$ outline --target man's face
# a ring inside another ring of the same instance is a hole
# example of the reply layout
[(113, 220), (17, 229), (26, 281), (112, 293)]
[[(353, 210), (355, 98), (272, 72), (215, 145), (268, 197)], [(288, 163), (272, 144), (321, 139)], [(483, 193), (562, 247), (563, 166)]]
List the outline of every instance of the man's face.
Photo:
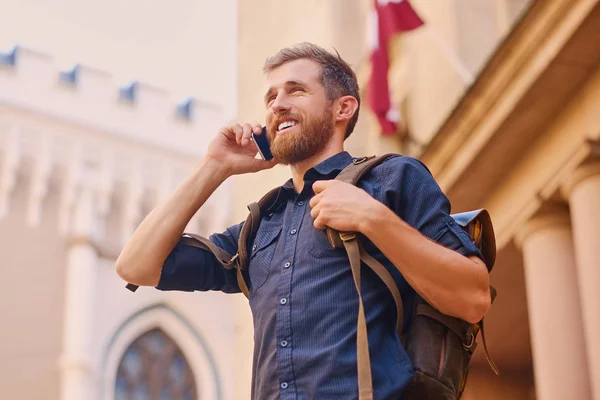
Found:
[(310, 60), (302, 59), (289, 62), (270, 72), (268, 79), (269, 88), (265, 96), (265, 103), (267, 108), (266, 123), (272, 152), (281, 164), (286, 165), (301, 162), (323, 151), (333, 135), (334, 122), (332, 112), (332, 102), (328, 100), (323, 86), (319, 81), (321, 70), (320, 65)]

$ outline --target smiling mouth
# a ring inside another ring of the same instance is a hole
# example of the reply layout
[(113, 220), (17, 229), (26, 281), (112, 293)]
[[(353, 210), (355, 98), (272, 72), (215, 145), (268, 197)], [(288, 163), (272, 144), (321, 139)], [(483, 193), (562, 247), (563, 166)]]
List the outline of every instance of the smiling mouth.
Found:
[(298, 122), (289, 120), (287, 121), (281, 122), (277, 127), (277, 132), (281, 132), (293, 127), (297, 125), (297, 123)]

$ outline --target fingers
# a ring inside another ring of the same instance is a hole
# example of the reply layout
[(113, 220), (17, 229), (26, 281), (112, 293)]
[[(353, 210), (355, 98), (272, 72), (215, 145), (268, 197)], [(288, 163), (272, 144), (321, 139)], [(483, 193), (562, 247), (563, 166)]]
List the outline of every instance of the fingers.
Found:
[(243, 133), (243, 129), (241, 125), (241, 124), (238, 123), (231, 126), (230, 129), (235, 135), (235, 139), (237, 144), (241, 145), (241, 142)]
[(240, 144), (243, 146), (245, 146), (250, 143), (252, 131), (252, 126), (248, 123), (244, 123), (242, 126), (242, 136)]
[(314, 191), (316, 195), (322, 192), (327, 188), (336, 182), (335, 180), (324, 180), (322, 181), (318, 181), (314, 182), (313, 187), (312, 185)]
[(327, 224), (325, 219), (323, 215), (321, 215), (320, 211), (317, 206), (317, 208), (313, 208), (311, 211), (311, 215), (314, 219), (314, 220), (313, 224), (316, 229), (325, 229)]
[(262, 130), (262, 126), (256, 122), (252, 122), (250, 123), (246, 123), (242, 125), (243, 129), (243, 132), (241, 144), (242, 146), (246, 146), (252, 143), (252, 136), (251, 138), (252, 133), (259, 134)]
[(325, 229), (326, 223), (324, 216), (321, 212), (321, 206), (320, 202), (321, 198), (321, 195), (316, 195), (311, 199), (309, 203), (311, 207), (311, 213), (310, 211), (311, 216), (314, 220), (313, 224), (316, 229)]
[[(323, 223), (319, 217), (320, 212), (320, 208), (317, 204), (317, 206), (312, 207), (311, 212), (310, 211), (311, 216), (314, 220), (313, 224), (315, 228), (319, 229), (323, 229), (324, 227)], [(312, 204), (312, 199), (311, 202)]]
[(312, 197), (309, 202), (309, 206), (314, 208), (319, 202), (321, 198), (321, 195), (316, 195)]
[(316, 229), (323, 230), (327, 227), (326, 226), (321, 220), (322, 219), (316, 218), (318, 219), (315, 219), (313, 224)]
[[(311, 205), (312, 208), (310, 212), (312, 218), (315, 219), (318, 217), (320, 211), (318, 206), (313, 206)], [(311, 201), (312, 203), (312, 200)]]
[(247, 146), (252, 143), (251, 138), (251, 134), (254, 132), (256, 135), (262, 131), (262, 126), (258, 122), (254, 121), (253, 122), (247, 123), (242, 124), (238, 123), (231, 126), (230, 129), (235, 135), (236, 143), (242, 146)]

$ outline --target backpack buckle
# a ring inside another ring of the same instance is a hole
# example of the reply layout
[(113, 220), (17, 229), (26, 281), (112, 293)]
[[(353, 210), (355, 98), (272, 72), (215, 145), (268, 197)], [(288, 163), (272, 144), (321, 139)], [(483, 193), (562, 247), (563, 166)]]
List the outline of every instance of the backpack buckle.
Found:
[(347, 242), (356, 239), (356, 233), (354, 232), (339, 232), (340, 239), (344, 242)]
[(235, 254), (230, 260), (230, 261), (225, 263), (226, 265), (231, 266), (233, 265), (235, 261), (239, 258), (239, 252)]
[(475, 336), (472, 330), (470, 333), (469, 343), (467, 344), (463, 343), (463, 347), (466, 351), (470, 351), (473, 347), (475, 343)]
[(366, 156), (362, 157), (353, 159), (353, 164), (356, 165), (360, 164), (366, 161), (375, 157), (376, 156)]

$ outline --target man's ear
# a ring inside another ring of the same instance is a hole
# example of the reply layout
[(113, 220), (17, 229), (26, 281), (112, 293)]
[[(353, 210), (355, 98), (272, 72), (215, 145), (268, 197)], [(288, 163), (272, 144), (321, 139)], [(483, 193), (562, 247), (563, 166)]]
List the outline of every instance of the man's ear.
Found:
[(358, 106), (358, 102), (356, 98), (352, 96), (349, 95), (340, 97), (336, 101), (335, 111), (335, 116), (336, 122), (349, 121), (353, 117), (357, 110)]

